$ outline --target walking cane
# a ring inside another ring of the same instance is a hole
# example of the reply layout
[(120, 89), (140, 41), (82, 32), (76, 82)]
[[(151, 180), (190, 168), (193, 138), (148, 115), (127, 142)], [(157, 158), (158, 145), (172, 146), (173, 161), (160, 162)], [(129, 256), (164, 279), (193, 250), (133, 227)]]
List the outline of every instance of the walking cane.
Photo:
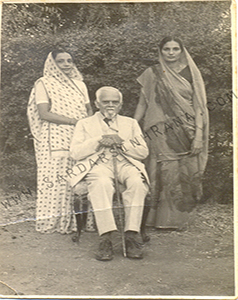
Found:
[(121, 229), (122, 244), (123, 252), (123, 256), (126, 257), (126, 252), (125, 239), (124, 228), (122, 212), (122, 205), (120, 199), (119, 183), (118, 178), (117, 161), (116, 157), (118, 154), (118, 150), (116, 146), (117, 145), (113, 145), (114, 152), (113, 155), (113, 169), (114, 173), (115, 189), (117, 202), (119, 210), (119, 221)]

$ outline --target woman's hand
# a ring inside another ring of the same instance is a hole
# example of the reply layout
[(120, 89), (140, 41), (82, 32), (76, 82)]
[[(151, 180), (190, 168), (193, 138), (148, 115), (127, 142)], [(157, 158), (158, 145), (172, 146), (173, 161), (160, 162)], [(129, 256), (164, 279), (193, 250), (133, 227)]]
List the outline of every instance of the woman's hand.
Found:
[(70, 123), (70, 125), (77, 125), (75, 124), (79, 121), (77, 119), (73, 118), (71, 118)]
[(59, 115), (50, 112), (50, 107), (48, 103), (42, 103), (37, 105), (38, 110), (41, 120), (42, 120), (58, 124), (70, 125), (74, 125), (76, 124), (78, 120), (77, 119)]
[(191, 150), (191, 155), (196, 155), (200, 153), (202, 151), (203, 147), (203, 142), (202, 140), (198, 140), (195, 138), (192, 143)]

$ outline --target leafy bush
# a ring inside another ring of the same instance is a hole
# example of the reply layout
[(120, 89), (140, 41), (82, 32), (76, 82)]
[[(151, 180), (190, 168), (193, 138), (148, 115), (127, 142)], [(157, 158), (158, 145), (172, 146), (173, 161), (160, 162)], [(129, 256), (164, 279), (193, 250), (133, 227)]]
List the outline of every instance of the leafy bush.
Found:
[[(95, 92), (101, 85), (112, 85), (120, 89), (124, 96), (124, 104), (122, 114), (132, 117), (138, 100), (140, 88), (136, 80), (143, 70), (157, 61), (158, 41), (166, 35), (176, 35), (181, 38), (200, 69), (205, 81), (210, 108), (211, 130), (210, 157), (205, 178), (205, 196), (219, 202), (228, 202), (232, 199), (231, 180), (232, 167), (231, 102), (227, 101), (226, 105), (215, 104), (218, 98), (230, 92), (232, 87), (231, 70), (230, 1), (217, 1), (199, 2), (134, 3), (121, 3), (41, 4), (37, 3), (25, 4), (16, 4), (4, 3), (2, 21), (2, 90), (1, 147), (6, 159), (4, 163), (22, 169), (20, 154), (29, 164), (29, 170), (34, 170), (34, 160), (28, 157), (33, 155), (32, 144), (26, 116), (26, 108), (30, 91), (35, 81), (42, 76), (44, 61), (48, 53), (57, 46), (61, 46), (72, 53), (75, 59), (75, 63), (84, 75), (92, 103), (95, 97)], [(21, 179), (27, 183), (35, 184), (29, 181), (28, 172)], [(6, 187), (14, 185), (10, 177), (5, 181)], [(211, 185), (215, 187), (214, 198), (209, 194)], [(228, 188), (227, 197), (223, 197), (221, 192)], [(13, 160), (14, 155), (19, 158), (18, 162)]]

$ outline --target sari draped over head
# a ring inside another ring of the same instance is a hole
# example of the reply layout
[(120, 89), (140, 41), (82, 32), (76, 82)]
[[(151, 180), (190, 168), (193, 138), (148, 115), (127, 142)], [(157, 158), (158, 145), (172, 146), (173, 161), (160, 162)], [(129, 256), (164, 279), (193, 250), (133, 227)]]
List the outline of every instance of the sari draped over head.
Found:
[[(200, 72), (185, 47), (181, 57), (181, 63), (188, 66), (190, 70), (192, 79), (192, 84), (185, 78), (168, 67), (161, 54), (160, 55), (158, 64), (149, 68), (142, 73), (138, 80), (142, 87), (142, 91), (147, 102), (147, 109), (144, 122), (144, 130), (146, 133), (146, 139), (150, 145), (154, 153), (156, 153), (158, 161), (162, 161), (179, 159), (181, 156), (189, 154), (191, 150), (191, 145), (195, 135), (196, 126), (203, 128), (203, 149), (199, 156), (199, 166), (200, 172), (204, 171), (206, 165), (208, 152), (208, 111), (206, 105), (206, 97), (204, 83)], [(198, 108), (202, 115), (202, 124), (197, 124), (196, 119), (196, 112)]]
[[(81, 73), (77, 69), (75, 65), (73, 67), (70, 76), (65, 75), (59, 68), (55, 62), (51, 52), (45, 62), (43, 76), (35, 82), (42, 81), (48, 96), (50, 104), (50, 112), (71, 118), (81, 119), (87, 116), (83, 92), (79, 88), (73, 81), (72, 79), (83, 80)], [(35, 99), (35, 85), (31, 92), (27, 110), (28, 119), (31, 131), (34, 138), (36, 151), (41, 138), (42, 131), (49, 130), (49, 140), (50, 154), (53, 156), (68, 156), (69, 147), (74, 128), (72, 125), (61, 125), (41, 120), (38, 111)]]
[(35, 151), (37, 166), (37, 189), (36, 212), (36, 230), (44, 233), (46, 232), (51, 233), (56, 231), (65, 234), (76, 230), (76, 222), (73, 208), (74, 198), (74, 194), (70, 186), (65, 178), (67, 171), (73, 167), (74, 161), (70, 158), (69, 153), (70, 144), (75, 126), (64, 124), (59, 125), (45, 120), (41, 120), (38, 110), (36, 101), (40, 103), (38, 97), (40, 96), (37, 83), (41, 82), (45, 89), (43, 97), (48, 96), (49, 110), (52, 113), (70, 118), (81, 119), (87, 116), (86, 103), (86, 96), (74, 82), (78, 80), (82, 81), (82, 76), (74, 65), (70, 76), (65, 75), (56, 64), (50, 52), (47, 58), (44, 66), (43, 77), (37, 80), (31, 92), (27, 110), (27, 113), (30, 127), (34, 140)]
[[(146, 100), (147, 106), (144, 121), (144, 136), (150, 150), (150, 154), (146, 162), (147, 169), (151, 184), (151, 192), (150, 196), (153, 201), (154, 205), (151, 209), (147, 219), (147, 225), (159, 228), (183, 228), (188, 221), (190, 214), (198, 201), (200, 201), (203, 193), (202, 188), (202, 176), (206, 166), (208, 155), (208, 111), (206, 105), (206, 97), (204, 83), (200, 72), (185, 47), (179, 62), (181, 67), (179, 72), (172, 70), (164, 60), (160, 52), (159, 63), (145, 70), (138, 79), (141, 86), (142, 97)], [(192, 148), (192, 144), (196, 136), (196, 130), (202, 130), (202, 151), (196, 155), (190, 155)]]

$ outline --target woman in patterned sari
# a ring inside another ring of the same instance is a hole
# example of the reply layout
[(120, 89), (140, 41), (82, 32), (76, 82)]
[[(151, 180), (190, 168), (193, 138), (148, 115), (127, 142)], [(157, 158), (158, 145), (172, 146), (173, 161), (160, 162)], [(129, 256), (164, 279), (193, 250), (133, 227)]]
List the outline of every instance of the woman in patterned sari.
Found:
[(206, 97), (204, 83), (200, 72), (189, 54), (178, 38), (166, 37), (159, 44), (159, 63), (145, 70), (138, 79), (141, 86), (141, 96), (134, 116), (139, 122), (144, 116), (144, 135), (150, 149), (150, 154), (147, 163), (147, 168), (151, 182), (151, 190), (152, 206), (146, 224), (158, 228), (181, 229), (186, 225), (193, 209), (202, 196), (202, 176), (206, 167), (208, 152), (208, 111), (206, 105)]
[(92, 114), (92, 110), (90, 105), (87, 88), (83, 81), (82, 75), (77, 69), (73, 62), (71, 55), (64, 51), (57, 50), (50, 53), (45, 62), (43, 76), (36, 81), (31, 93), (28, 105), (27, 113), (31, 131), (33, 135), (37, 166), (37, 197), (36, 220), (36, 230), (43, 233), (61, 232), (62, 234), (76, 231), (76, 221), (73, 212), (73, 195), (70, 187), (65, 179), (67, 171), (71, 169), (73, 163), (69, 156), (69, 148), (75, 125), (77, 121)]

